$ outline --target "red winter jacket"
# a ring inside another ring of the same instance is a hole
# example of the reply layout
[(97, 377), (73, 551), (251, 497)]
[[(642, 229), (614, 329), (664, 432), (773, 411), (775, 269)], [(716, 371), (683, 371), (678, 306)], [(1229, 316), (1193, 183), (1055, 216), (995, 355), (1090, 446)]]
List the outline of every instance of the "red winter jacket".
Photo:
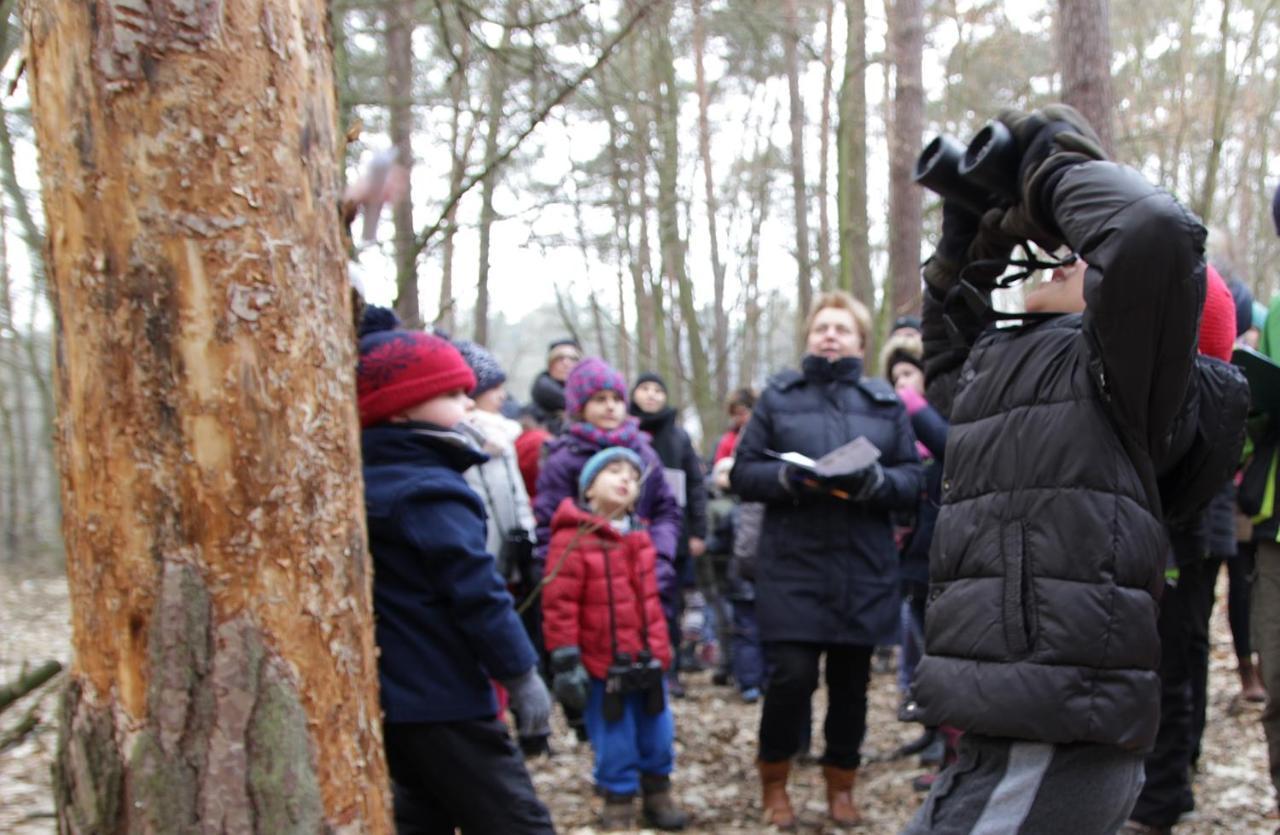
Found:
[(613, 613), (618, 651), (634, 655), (643, 649), (642, 633), (647, 626), (649, 651), (667, 668), (671, 659), (668, 631), (659, 597), (655, 572), (657, 554), (647, 532), (640, 530), (622, 534), (600, 517), (578, 507), (572, 498), (565, 498), (552, 518), (552, 534), (546, 561), (546, 571), (556, 573), (543, 590), (542, 609), (546, 650), (578, 645), (586, 671), (595, 678), (605, 678), (612, 659), (609, 582), (611, 577)]

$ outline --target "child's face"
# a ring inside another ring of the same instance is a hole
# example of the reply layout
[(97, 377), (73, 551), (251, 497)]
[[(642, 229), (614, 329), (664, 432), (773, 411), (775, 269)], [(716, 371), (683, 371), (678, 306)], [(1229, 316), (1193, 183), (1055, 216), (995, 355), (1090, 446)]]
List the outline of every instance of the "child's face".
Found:
[(419, 421), (431, 423), (449, 430), (459, 423), (467, 412), (475, 405), (464, 389), (459, 388), (420, 403), (392, 417), (391, 422)]
[(483, 392), (475, 397), (475, 409), (482, 411), (497, 414), (501, 412), (501, 408), (507, 397), (507, 393), (503, 384), (499, 385)]
[(667, 393), (657, 382), (644, 382), (637, 386), (632, 395), (634, 403), (644, 412), (651, 414), (659, 412), (666, 406)]
[(586, 497), (593, 512), (612, 518), (626, 513), (632, 508), (639, 494), (639, 480), (640, 474), (629, 462), (618, 460), (610, 463), (602, 469), (586, 492)]
[(608, 430), (615, 429), (623, 423), (626, 415), (625, 404), (621, 396), (616, 392), (610, 389), (595, 392), (583, 406), (583, 419), (597, 428)]
[(904, 388), (911, 388), (918, 394), (924, 395), (925, 382), (923, 372), (914, 364), (907, 362), (899, 362), (893, 366), (890, 372), (895, 390), (900, 391)]

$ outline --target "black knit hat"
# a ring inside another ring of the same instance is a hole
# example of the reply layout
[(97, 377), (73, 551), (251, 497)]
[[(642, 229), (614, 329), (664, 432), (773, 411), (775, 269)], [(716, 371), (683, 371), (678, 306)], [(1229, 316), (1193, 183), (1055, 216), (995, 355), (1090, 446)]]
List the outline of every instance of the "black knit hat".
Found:
[(898, 317), (893, 323), (891, 331), (895, 331), (902, 328), (910, 328), (920, 332), (922, 326), (922, 321), (920, 317), (913, 315), (904, 315)]
[(575, 338), (571, 337), (561, 337), (550, 342), (547, 349), (548, 355), (553, 352), (556, 348), (564, 346), (571, 346), (581, 351), (581, 346)]
[(1236, 325), (1236, 336), (1238, 337), (1244, 334), (1252, 325), (1254, 297), (1245, 283), (1237, 278), (1233, 278), (1227, 283), (1232, 295), (1235, 307)]
[(669, 389), (663, 378), (658, 374), (654, 372), (644, 372), (638, 376), (631, 390), (633, 396), (635, 391), (641, 384), (648, 382), (655, 383), (662, 389), (664, 393), (669, 393)]

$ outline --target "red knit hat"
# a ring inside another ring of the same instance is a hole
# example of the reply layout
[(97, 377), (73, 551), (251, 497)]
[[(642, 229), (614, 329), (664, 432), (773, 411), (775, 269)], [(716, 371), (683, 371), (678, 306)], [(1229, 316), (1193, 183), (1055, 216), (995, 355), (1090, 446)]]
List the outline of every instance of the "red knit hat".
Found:
[(1214, 267), (1206, 265), (1206, 295), (1200, 323), (1198, 346), (1200, 353), (1226, 361), (1230, 361), (1233, 349), (1236, 327), (1236, 317), (1235, 306), (1230, 290)]
[(377, 424), (404, 410), (443, 394), (459, 389), (470, 391), (476, 384), (474, 373), (458, 351), (448, 340), (418, 331), (382, 330), (367, 334), (361, 338), (357, 382), (358, 407), (362, 428)]

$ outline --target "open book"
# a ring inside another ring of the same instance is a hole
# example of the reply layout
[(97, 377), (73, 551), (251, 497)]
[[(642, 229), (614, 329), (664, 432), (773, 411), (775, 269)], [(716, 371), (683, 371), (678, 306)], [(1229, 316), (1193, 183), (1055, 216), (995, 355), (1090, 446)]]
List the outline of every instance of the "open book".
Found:
[(831, 451), (816, 461), (798, 452), (778, 452), (766, 449), (766, 454), (781, 461), (824, 478), (836, 477), (849, 474), (865, 468), (878, 460), (881, 454), (879, 449), (863, 436), (859, 437)]

